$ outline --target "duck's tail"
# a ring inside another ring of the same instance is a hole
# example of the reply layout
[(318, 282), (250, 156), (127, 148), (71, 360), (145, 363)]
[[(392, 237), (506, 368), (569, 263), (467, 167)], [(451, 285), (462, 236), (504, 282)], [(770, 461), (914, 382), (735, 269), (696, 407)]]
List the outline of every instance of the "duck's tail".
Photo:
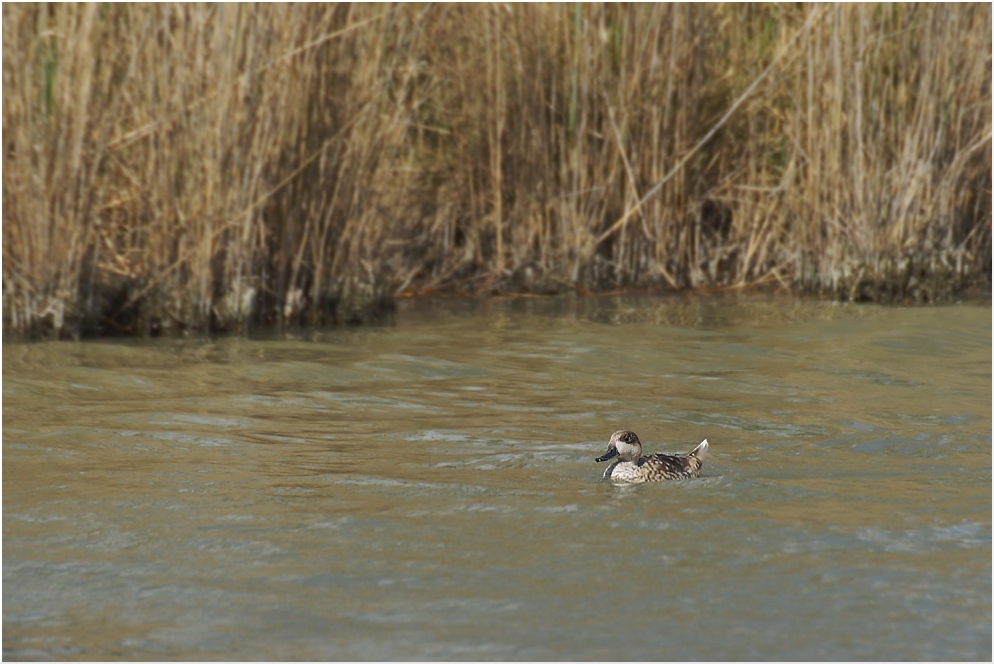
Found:
[(694, 457), (698, 459), (703, 459), (706, 455), (709, 449), (709, 445), (707, 439), (705, 439), (687, 455), (690, 457)]

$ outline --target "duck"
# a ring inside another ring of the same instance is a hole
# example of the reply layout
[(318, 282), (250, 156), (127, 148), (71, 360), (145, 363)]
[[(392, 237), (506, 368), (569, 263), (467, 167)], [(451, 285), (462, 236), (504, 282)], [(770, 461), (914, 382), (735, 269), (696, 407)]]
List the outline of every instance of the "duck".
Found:
[(611, 436), (606, 453), (595, 459), (596, 463), (618, 458), (604, 471), (603, 478), (618, 482), (625, 482), (635, 484), (699, 477), (702, 464), (709, 447), (706, 438), (687, 455), (654, 454), (642, 457), (642, 445), (637, 435), (631, 430), (618, 430)]

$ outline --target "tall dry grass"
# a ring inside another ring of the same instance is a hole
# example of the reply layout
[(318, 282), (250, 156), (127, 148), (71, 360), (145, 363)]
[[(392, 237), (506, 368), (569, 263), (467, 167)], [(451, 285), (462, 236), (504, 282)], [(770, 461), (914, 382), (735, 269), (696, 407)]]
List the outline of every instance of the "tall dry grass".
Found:
[(991, 5), (114, 5), (3, 5), (3, 325), (13, 331), (152, 333), (163, 328), (234, 328), (250, 320), (364, 319), (399, 292), (556, 292), (564, 289), (745, 287), (763, 284), (854, 299), (938, 300), (991, 279)]

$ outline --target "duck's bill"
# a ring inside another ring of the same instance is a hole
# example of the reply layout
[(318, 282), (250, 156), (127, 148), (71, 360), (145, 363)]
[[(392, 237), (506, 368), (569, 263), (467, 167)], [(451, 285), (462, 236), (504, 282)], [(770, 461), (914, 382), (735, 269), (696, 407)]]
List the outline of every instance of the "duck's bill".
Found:
[(616, 456), (618, 456), (619, 452), (616, 448), (611, 448), (603, 455), (595, 459), (596, 462), (601, 462), (606, 461)]

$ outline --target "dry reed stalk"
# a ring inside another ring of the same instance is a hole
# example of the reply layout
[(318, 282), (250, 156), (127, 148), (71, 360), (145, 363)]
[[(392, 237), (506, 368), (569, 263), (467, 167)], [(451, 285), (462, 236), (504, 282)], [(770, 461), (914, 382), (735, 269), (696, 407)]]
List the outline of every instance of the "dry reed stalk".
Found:
[(397, 291), (552, 292), (640, 287), (676, 289), (775, 283), (783, 288), (875, 300), (942, 299), (973, 283), (988, 287), (991, 277), (991, 18), (989, 5), (841, 5), (824, 8), (777, 5), (318, 5), (4, 5), (3, 329), (81, 334), (196, 328), (232, 329), (253, 321), (366, 320)]

